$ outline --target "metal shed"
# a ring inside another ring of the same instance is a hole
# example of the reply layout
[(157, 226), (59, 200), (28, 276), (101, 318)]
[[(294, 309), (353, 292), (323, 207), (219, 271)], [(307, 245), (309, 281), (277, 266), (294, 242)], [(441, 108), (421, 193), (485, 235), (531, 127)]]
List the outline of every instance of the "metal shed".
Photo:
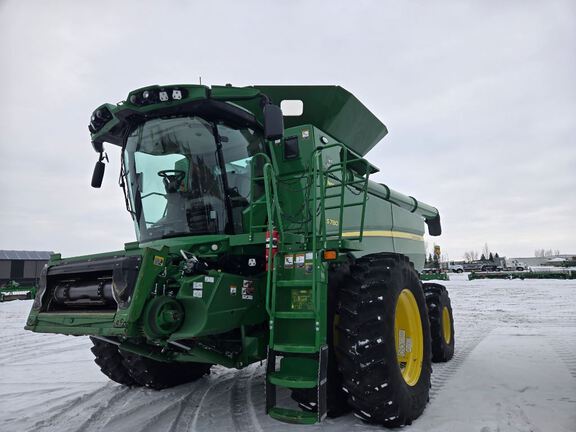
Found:
[(53, 252), (49, 251), (27, 251), (5, 250), (0, 250), (0, 287), (10, 281), (15, 281), (23, 285), (35, 284), (40, 275), (41, 270), (48, 261)]

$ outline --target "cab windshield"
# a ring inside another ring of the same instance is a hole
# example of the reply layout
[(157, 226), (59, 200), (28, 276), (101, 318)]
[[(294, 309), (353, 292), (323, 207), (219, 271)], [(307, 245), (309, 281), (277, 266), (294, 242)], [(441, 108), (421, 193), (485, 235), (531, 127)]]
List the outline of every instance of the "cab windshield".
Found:
[(199, 117), (180, 117), (176, 118), (162, 118), (150, 120), (136, 128), (127, 139), (123, 152), (123, 175), (129, 210), (133, 216), (139, 241), (146, 241), (181, 235), (224, 234), (242, 233), (243, 228), (243, 214), (251, 199), (251, 175), (250, 162), (253, 155), (262, 151), (264, 141), (259, 133), (249, 128), (235, 128), (222, 124), (207, 121)]

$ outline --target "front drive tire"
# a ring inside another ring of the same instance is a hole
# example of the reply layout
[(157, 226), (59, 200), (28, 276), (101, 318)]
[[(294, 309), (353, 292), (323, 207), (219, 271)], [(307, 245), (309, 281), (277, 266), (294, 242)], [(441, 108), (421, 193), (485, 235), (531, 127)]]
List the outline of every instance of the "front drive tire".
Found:
[(91, 337), (93, 346), (91, 350), (95, 357), (95, 362), (104, 374), (117, 383), (128, 386), (144, 386), (156, 390), (172, 387), (196, 380), (205, 375), (210, 373), (211, 364), (184, 362), (161, 362), (124, 351), (118, 349), (117, 345)]
[(430, 324), (432, 347), (432, 362), (446, 362), (453, 358), (455, 341), (453, 316), (451, 304), (447, 289), (442, 285), (434, 283), (423, 283), (423, 287), (426, 299)]
[(91, 350), (95, 357), (95, 363), (99, 366), (102, 373), (112, 380), (120, 384), (128, 386), (137, 386), (139, 385), (130, 375), (129, 371), (123, 363), (123, 358), (116, 345), (91, 337), (90, 338), (93, 344)]
[(430, 330), (424, 294), (418, 276), (408, 258), (399, 254), (381, 253), (368, 255), (358, 259), (352, 266), (340, 292), (340, 302), (338, 312), (340, 321), (337, 327), (336, 352), (339, 368), (343, 378), (343, 388), (348, 394), (348, 402), (356, 416), (367, 422), (393, 427), (409, 424), (422, 414), (429, 398), (431, 367), (431, 345)]
[(120, 351), (123, 358), (123, 364), (128, 371), (131, 377), (138, 385), (147, 387), (155, 390), (159, 390), (176, 386), (194, 381), (210, 373), (210, 369), (212, 365), (203, 363), (185, 362), (162, 362), (124, 351)]

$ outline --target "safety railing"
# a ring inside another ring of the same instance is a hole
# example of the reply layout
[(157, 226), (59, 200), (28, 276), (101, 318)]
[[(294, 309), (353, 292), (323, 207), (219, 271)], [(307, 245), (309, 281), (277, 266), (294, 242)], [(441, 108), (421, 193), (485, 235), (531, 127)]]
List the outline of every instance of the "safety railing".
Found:
[[(311, 235), (313, 249), (317, 250), (317, 241), (321, 242), (323, 247), (328, 239), (338, 240), (342, 239), (345, 223), (345, 208), (360, 207), (360, 223), (358, 236), (347, 237), (348, 240), (362, 240), (363, 236), (368, 184), (371, 167), (368, 161), (360, 157), (350, 157), (350, 151), (341, 144), (334, 144), (315, 149), (312, 156), (312, 193), (311, 204), (313, 213)], [(324, 168), (322, 153), (333, 148), (340, 148), (340, 162), (332, 163)], [(327, 230), (326, 210), (338, 210), (337, 229), (331, 233)], [(350, 198), (356, 197), (355, 202), (348, 202), (346, 198), (348, 189)], [(332, 199), (338, 199), (336, 204), (326, 205), (326, 201)], [(327, 189), (338, 191), (333, 193), (327, 193)]]

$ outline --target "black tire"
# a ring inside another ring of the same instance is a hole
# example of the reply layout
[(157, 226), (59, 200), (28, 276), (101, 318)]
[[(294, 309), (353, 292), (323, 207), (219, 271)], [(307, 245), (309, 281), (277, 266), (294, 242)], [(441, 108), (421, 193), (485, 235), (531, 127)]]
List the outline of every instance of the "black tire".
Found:
[(463, 269), (457, 269), (456, 272), (459, 273), (463, 273)]
[[(402, 255), (387, 253), (366, 255), (357, 260), (346, 279), (344, 287), (341, 291), (339, 308), (340, 322), (338, 326), (337, 347), (338, 365), (343, 377), (343, 388), (348, 394), (348, 402), (356, 416), (367, 422), (392, 427), (407, 425), (422, 414), (429, 399), (431, 368), (430, 330), (424, 294), (418, 276), (408, 258)], [(419, 313), (422, 330), (422, 367), (415, 383), (410, 386), (402, 375), (397, 356), (395, 338), (395, 317), (398, 298), (405, 288), (412, 293)]]
[[(348, 261), (343, 263), (331, 264), (329, 271), (328, 294), (328, 309), (327, 338), (329, 342), (328, 367), (327, 376), (327, 413), (328, 417), (333, 418), (349, 413), (351, 409), (347, 402), (347, 395), (342, 388), (342, 376), (338, 368), (334, 346), (334, 328), (335, 320), (338, 321), (336, 313), (339, 301), (338, 294), (345, 276), (349, 271), (350, 265)], [(317, 412), (317, 388), (312, 389), (292, 389), (291, 398), (296, 401), (301, 409), (305, 411)]]
[(93, 344), (91, 350), (95, 357), (95, 363), (99, 366), (102, 373), (112, 380), (120, 384), (128, 386), (138, 386), (135, 380), (131, 377), (129, 372), (123, 362), (123, 358), (116, 345), (91, 337), (90, 338)]
[[(430, 323), (431, 338), (432, 344), (432, 362), (446, 362), (453, 358), (454, 352), (455, 341), (453, 317), (451, 303), (447, 289), (442, 285), (434, 283), (424, 283), (423, 288), (426, 298)], [(444, 320), (445, 317), (443, 313), (444, 307), (448, 311), (450, 331), (449, 341), (447, 341), (443, 332)]]
[(124, 351), (120, 351), (123, 358), (123, 364), (129, 372), (131, 378), (139, 385), (147, 387), (155, 390), (159, 390), (176, 386), (194, 381), (210, 373), (211, 364), (188, 362), (162, 362), (154, 360)]

